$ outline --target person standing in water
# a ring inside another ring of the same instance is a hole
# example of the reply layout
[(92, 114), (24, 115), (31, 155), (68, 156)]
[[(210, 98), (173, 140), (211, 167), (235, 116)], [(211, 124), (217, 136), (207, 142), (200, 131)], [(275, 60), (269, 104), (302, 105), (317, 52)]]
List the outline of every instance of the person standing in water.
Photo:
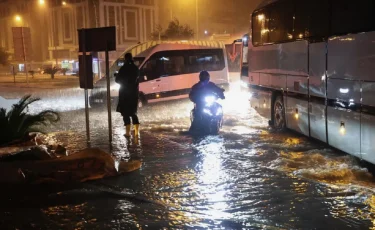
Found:
[(140, 123), (137, 114), (138, 105), (139, 89), (139, 71), (138, 67), (134, 63), (133, 58), (131, 53), (126, 53), (125, 58), (125, 63), (120, 69), (115, 79), (116, 83), (120, 84), (118, 105), (116, 111), (122, 114), (126, 132), (125, 136), (130, 138), (131, 121), (134, 127), (135, 136), (139, 136), (139, 127)]

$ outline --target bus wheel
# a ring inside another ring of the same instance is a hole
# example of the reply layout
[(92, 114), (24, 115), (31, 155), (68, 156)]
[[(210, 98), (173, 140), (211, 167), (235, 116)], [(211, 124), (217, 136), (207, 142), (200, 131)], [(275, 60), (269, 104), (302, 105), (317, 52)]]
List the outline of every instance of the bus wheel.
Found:
[(285, 129), (286, 124), (285, 113), (285, 109), (284, 105), (283, 98), (282, 96), (276, 96), (276, 97), (273, 104), (273, 127), (278, 130), (282, 130)]

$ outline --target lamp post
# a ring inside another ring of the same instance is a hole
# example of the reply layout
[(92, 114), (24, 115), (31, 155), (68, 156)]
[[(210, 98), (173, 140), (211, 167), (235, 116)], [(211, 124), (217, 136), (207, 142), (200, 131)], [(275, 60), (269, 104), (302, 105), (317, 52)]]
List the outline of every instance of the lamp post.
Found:
[(22, 20), (21, 16), (17, 15), (15, 17), (16, 22), (21, 22)]
[[(22, 55), (24, 63), (24, 71), (26, 76), (26, 80), (27, 84), (29, 84), (28, 77), (27, 65), (26, 54), (25, 40), (24, 33), (24, 27), (22, 17), (19, 15), (15, 15), (14, 21), (15, 19), (16, 23), (17, 24), (21, 25), (20, 30), (21, 34), (20, 36), (22, 41), (21, 45), (22, 51)], [(16, 46), (15, 43), (14, 46)], [(15, 78), (14, 81), (15, 83)], [(16, 50), (16, 48), (14, 49)], [(16, 51), (14, 52), (16, 53)]]
[[(40, 15), (41, 19), (41, 24), (40, 22), (39, 28), (38, 28), (41, 34), (41, 39), (42, 47), (48, 42), (45, 41), (48, 41), (48, 34), (50, 33), (44, 34), (41, 32), (43, 29), (43, 25), (45, 25), (46, 24), (48, 20), (46, 20), (46, 5), (45, 0), (40, 0), (38, 2), (40, 12), (41, 11)], [(46, 51), (42, 48), (42, 57), (41, 55), (43, 62), (48, 56), (48, 43), (47, 46), (47, 51)], [(46, 37), (47, 35), (47, 39)], [(48, 26), (47, 27), (48, 29)]]
[(196, 37), (198, 41), (199, 39), (199, 18), (198, 11), (199, 13), (198, 6), (198, 0), (195, 0), (196, 5), (195, 9), (196, 7)]

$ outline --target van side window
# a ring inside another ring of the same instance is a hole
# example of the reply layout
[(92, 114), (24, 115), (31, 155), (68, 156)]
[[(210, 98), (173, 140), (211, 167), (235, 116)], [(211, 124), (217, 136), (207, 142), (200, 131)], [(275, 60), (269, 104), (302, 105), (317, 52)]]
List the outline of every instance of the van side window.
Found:
[(162, 75), (172, 76), (176, 75), (185, 74), (185, 60), (183, 56), (161, 55), (163, 56), (159, 58), (161, 59), (159, 60), (163, 61), (164, 68), (164, 72)]
[(365, 32), (375, 30), (375, 0), (362, 0), (358, 1), (350, 0), (332, 0), (332, 35), (343, 35), (351, 33)]
[(188, 59), (189, 67), (189, 73), (195, 73), (199, 72), (203, 70), (212, 71), (219, 71), (224, 69), (225, 67), (223, 55), (216, 51), (211, 51), (213, 52), (208, 52), (206, 53), (189, 55)]
[(164, 74), (164, 69), (163, 62), (158, 59), (160, 58), (154, 57), (153, 57), (149, 59), (142, 68), (140, 72), (141, 72), (141, 77), (140, 75), (141, 80), (143, 77), (143, 80), (146, 75), (147, 79), (146, 81), (154, 80), (158, 78)]
[(183, 74), (186, 72), (185, 69), (185, 60), (183, 56), (182, 55), (180, 56), (172, 54), (168, 54), (168, 52), (159, 52), (161, 53), (157, 53), (146, 62), (141, 71), (142, 75), (143, 75), (147, 77), (147, 81), (156, 79), (165, 76), (171, 76)]

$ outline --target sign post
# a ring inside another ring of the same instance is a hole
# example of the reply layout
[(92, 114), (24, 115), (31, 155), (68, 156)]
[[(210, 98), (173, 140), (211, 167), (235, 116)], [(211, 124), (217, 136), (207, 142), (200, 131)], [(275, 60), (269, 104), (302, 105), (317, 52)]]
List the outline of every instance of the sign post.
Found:
[(109, 134), (109, 141), (112, 142), (112, 124), (111, 107), (111, 103), (110, 88), (110, 84), (109, 67), (109, 55), (108, 51), (109, 47), (108, 46), (108, 42), (106, 45), (105, 55), (106, 71), (107, 90), (107, 100), (108, 116)]
[[(89, 101), (88, 96), (88, 78), (86, 68), (86, 52), (85, 43), (83, 43), (82, 46), (83, 46), (82, 48), (83, 56), (82, 54), (84, 75), (85, 83), (84, 81), (85, 86), (84, 90), (85, 106), (86, 125), (86, 128), (87, 142), (90, 143), (90, 136), (89, 117), (89, 112), (88, 105)], [(85, 33), (82, 33), (83, 39), (84, 41), (85, 39)]]
[(31, 37), (30, 28), (28, 27), (12, 27), (13, 38), (14, 48), (14, 59), (18, 61), (23, 61), (24, 63), (24, 69), (25, 71), (27, 84), (29, 83), (28, 78), (28, 73), (27, 62), (32, 60), (31, 59), (32, 51), (31, 41)]
[[(92, 58), (91, 53), (87, 59), (86, 52), (105, 52), (106, 69), (107, 91), (108, 122), (109, 130), (109, 142), (112, 143), (112, 123), (111, 108), (110, 87), (109, 64), (109, 51), (116, 50), (116, 27), (111, 27), (106, 27), (87, 29), (82, 29), (78, 30), (79, 36), (79, 52), (83, 52), (83, 69), (81, 75), (81, 65), (80, 68), (80, 79), (83, 78), (85, 83), (80, 87), (85, 89), (85, 106), (87, 111), (86, 114), (86, 123), (88, 139), (89, 141), (89, 131), (88, 98), (87, 87), (93, 88), (93, 81)], [(90, 76), (86, 75), (89, 71)], [(90, 63), (88, 66), (88, 59)]]

